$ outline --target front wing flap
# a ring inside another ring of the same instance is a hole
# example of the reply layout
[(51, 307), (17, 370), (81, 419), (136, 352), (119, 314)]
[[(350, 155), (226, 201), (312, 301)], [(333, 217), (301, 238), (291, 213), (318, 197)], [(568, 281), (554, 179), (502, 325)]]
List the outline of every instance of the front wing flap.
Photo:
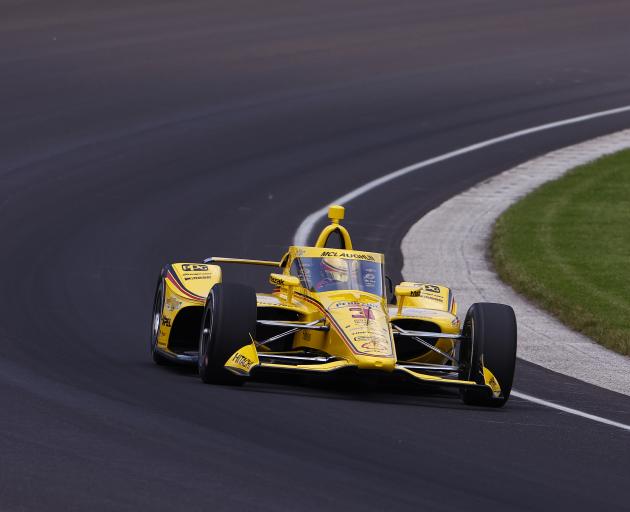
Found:
[(488, 368), (484, 367), (483, 369), (484, 383), (482, 384), (473, 381), (449, 378), (426, 373), (412, 370), (398, 365), (394, 370), (401, 371), (419, 381), (430, 384), (448, 385), (462, 387), (471, 387), (484, 389), (491, 393), (496, 398), (501, 397), (501, 389), (497, 379)]

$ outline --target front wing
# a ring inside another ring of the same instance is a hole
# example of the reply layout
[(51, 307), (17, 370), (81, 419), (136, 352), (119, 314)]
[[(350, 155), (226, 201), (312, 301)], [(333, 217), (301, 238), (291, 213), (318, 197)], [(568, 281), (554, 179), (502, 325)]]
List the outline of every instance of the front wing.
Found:
[[(346, 360), (329, 356), (321, 355), (308, 356), (303, 354), (279, 353), (259, 353), (253, 342), (235, 352), (225, 364), (225, 368), (234, 373), (241, 376), (250, 376), (254, 371), (263, 370), (315, 373), (326, 373), (346, 369), (350, 370), (358, 368)], [(483, 371), (485, 384), (481, 384), (468, 380), (463, 380), (456, 378), (457, 374), (453, 372), (453, 368), (446, 365), (401, 363), (395, 365), (392, 373), (406, 376), (424, 384), (447, 386), (478, 388), (489, 392), (496, 397), (500, 397), (501, 389), (497, 380), (490, 370), (484, 367)], [(436, 375), (432, 372), (438, 372), (444, 375)]]

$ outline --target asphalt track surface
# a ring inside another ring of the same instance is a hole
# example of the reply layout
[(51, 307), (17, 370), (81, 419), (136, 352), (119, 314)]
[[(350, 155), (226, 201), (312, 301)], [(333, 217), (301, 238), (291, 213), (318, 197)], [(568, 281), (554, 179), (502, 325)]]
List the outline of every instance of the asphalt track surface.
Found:
[[(339, 195), (392, 170), (469, 144), (534, 125), (630, 104), (630, 4), (625, 1), (424, 1), (26, 2), (0, 1), (0, 262), (3, 272), (0, 311), (0, 510), (489, 510), (629, 510), (630, 444), (627, 432), (513, 398), (501, 411), (465, 407), (453, 392), (371, 386), (366, 382), (325, 384), (282, 379), (251, 383), (240, 389), (204, 386), (192, 371), (154, 367), (147, 354), (147, 333), (155, 280), (162, 263), (218, 256), (278, 258), (305, 216)], [(391, 277), (400, 278), (400, 240), (412, 223), (440, 202), (485, 178), (547, 151), (630, 126), (630, 115), (622, 114), (528, 136), (439, 164), (386, 185), (348, 204), (348, 224), (357, 247), (385, 251)], [(630, 399), (519, 361), (515, 385), (521, 392), (630, 424)], [(231, 272), (229, 279), (250, 280), (250, 274)]]

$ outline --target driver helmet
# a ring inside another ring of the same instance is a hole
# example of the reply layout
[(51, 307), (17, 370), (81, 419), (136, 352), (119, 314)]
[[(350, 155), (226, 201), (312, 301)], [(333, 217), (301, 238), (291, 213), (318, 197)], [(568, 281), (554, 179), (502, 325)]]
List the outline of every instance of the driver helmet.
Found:
[(346, 260), (342, 258), (334, 257), (327, 257), (322, 259), (322, 269), (326, 277), (334, 281), (346, 283), (349, 279), (349, 273), (354, 270), (354, 264), (357, 262), (350, 260)]

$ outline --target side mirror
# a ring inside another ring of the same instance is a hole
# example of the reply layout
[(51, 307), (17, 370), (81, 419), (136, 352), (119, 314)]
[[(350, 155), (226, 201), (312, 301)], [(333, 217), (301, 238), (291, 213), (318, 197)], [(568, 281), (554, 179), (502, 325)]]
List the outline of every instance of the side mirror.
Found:
[(395, 289), (395, 295), (398, 297), (419, 297), (422, 291), (422, 286), (418, 285), (419, 286), (407, 286), (397, 285)]
[(397, 315), (401, 315), (405, 296), (406, 297), (419, 297), (422, 291), (422, 286), (420, 285), (407, 286), (397, 285), (395, 289), (395, 294), (397, 298), (397, 304), (398, 306)]
[(280, 287), (287, 287), (287, 301), (291, 303), (294, 288), (300, 285), (300, 281), (297, 277), (283, 274), (271, 273), (269, 280), (270, 284)]

